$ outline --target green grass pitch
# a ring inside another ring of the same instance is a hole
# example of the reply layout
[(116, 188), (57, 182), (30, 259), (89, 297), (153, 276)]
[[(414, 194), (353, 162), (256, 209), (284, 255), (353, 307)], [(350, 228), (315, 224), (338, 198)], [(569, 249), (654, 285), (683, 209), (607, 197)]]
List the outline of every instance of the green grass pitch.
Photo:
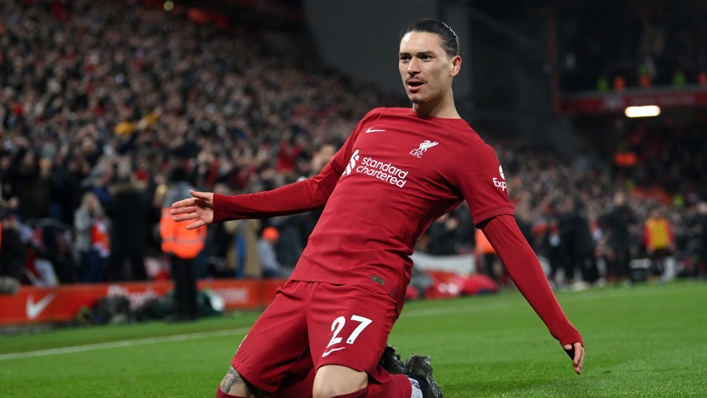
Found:
[[(587, 353), (583, 375), (573, 374), (570, 360), (518, 292), (453, 300), (408, 303), (390, 338), (405, 358), (412, 352), (431, 355), (436, 378), (443, 388), (446, 398), (467, 397), (707, 397), (707, 282), (683, 282), (665, 285), (645, 285), (632, 288), (604, 288), (575, 293), (558, 293), (558, 298), (569, 317), (584, 335)], [(168, 325), (161, 322), (131, 325), (63, 329), (32, 334), (0, 336), (0, 397), (212, 397), (238, 344), (259, 314), (243, 312), (189, 324)]]

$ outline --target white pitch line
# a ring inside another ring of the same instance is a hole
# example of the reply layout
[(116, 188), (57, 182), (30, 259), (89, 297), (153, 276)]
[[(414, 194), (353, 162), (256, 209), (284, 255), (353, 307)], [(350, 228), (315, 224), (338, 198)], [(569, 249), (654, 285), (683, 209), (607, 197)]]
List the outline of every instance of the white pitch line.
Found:
[[(220, 337), (247, 333), (251, 328), (242, 328), (231, 330), (186, 334), (120, 341), (69, 347), (8, 354), (0, 354), (0, 360), (17, 359), (89, 351), (113, 348), (127, 347), (139, 345), (169, 342), (199, 339), (203, 338)], [(422, 309), (414, 309), (403, 312), (402, 317), (414, 317), (439, 315), (451, 313), (480, 311), (527, 305), (526, 301), (514, 301), (516, 302), (493, 303), (489, 305), (481, 306), (472, 305), (460, 307), (434, 307)], [(563, 297), (563, 301), (568, 302), (620, 297), (652, 293), (645, 291), (636, 292), (631, 289), (627, 289), (614, 293), (598, 295), (579, 295), (571, 297)]]
[(251, 328), (241, 328), (237, 329), (176, 335), (119, 341), (78, 346), (42, 350), (26, 352), (5, 354), (0, 355), (0, 360), (5, 360), (44, 356), (80, 352), (114, 348), (127, 347), (140, 345), (191, 340), (216, 337), (220, 337), (247, 333)]

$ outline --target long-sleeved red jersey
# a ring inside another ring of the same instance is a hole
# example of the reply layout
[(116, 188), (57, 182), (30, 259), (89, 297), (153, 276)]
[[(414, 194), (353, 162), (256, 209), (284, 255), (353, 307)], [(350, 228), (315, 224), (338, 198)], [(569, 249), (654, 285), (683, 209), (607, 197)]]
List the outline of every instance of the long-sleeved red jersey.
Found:
[(503, 261), (515, 283), (561, 344), (581, 342), (581, 336), (566, 318), (550, 289), (537, 259), (518, 229), (513, 217), (513, 207), (508, 199), (504, 174), (494, 152), (463, 119), (448, 119), (420, 116), (411, 109), (395, 108), (376, 108), (363, 118), (347, 141), (321, 173), (313, 178), (270, 191), (247, 195), (231, 196), (214, 195), (214, 222), (243, 218), (256, 218), (297, 213), (324, 206), (324, 210), (292, 275), (293, 280), (363, 285), (379, 293), (394, 296), (401, 311), (412, 268), (411, 254), (416, 241), (433, 221), (466, 200), (470, 207), (475, 225), (481, 226)]

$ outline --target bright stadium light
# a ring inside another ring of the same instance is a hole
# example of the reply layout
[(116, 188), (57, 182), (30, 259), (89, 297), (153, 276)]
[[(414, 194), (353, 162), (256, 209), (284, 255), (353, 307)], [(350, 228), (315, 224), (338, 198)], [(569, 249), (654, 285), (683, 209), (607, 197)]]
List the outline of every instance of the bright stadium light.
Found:
[(625, 109), (625, 115), (630, 118), (649, 117), (653, 117), (658, 116), (661, 112), (660, 106), (654, 105), (648, 105), (646, 106), (630, 106)]

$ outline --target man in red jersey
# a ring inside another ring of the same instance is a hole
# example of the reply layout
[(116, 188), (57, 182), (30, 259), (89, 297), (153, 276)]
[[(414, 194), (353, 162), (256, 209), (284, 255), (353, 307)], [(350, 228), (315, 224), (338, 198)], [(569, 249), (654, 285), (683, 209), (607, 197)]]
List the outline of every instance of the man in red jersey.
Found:
[(172, 213), (176, 221), (192, 221), (188, 229), (232, 219), (268, 217), (298, 213), (324, 206), (323, 212), (290, 279), (243, 340), (219, 389), (217, 397), (257, 397), (277, 394), (289, 385), (291, 373), (310, 365), (315, 372), (311, 394), (317, 398), (442, 397), (441, 391), (432, 378), (428, 357), (411, 356), (403, 374), (388, 374), (378, 363), (390, 332), (403, 307), (406, 288), (410, 280), (414, 243), (433, 221), (466, 200), (476, 223), (492, 244), (519, 289), (572, 359), (576, 374), (583, 368), (584, 349), (581, 336), (567, 319), (549, 287), (541, 267), (514, 220), (512, 204), (508, 201), (505, 177), (494, 152), (456, 113), (451, 85), (461, 66), (458, 36), (445, 24), (435, 20), (420, 20), (405, 30), (400, 43), (399, 68), (412, 108), (377, 108), (366, 114), (344, 145), (317, 176), (267, 192), (229, 197), (211, 193), (192, 192), (193, 198), (174, 203)]

